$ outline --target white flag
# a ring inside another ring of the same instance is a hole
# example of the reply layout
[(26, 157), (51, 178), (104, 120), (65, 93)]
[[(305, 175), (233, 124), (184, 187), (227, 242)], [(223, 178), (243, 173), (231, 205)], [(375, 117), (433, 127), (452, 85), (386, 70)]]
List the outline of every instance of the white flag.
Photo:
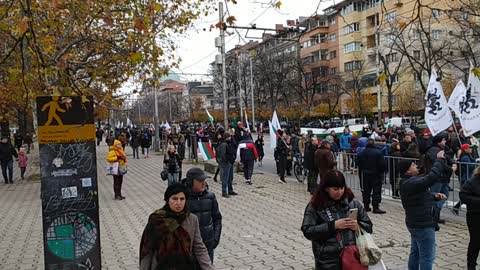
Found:
[(245, 116), (246, 128), (249, 133), (250, 131), (250, 129), (248, 119), (247, 111), (245, 108)]
[(478, 77), (473, 73), (473, 67), (471, 67), (468, 81), (466, 89), (465, 95), (459, 103), (460, 119), (465, 136), (469, 136), (480, 130), (480, 94), (480, 81)]
[(276, 142), (277, 138), (276, 137), (275, 130), (273, 129), (272, 122), (270, 120), (268, 121), (269, 127), (270, 139), (270, 143), (271, 149), (274, 149), (276, 146)]
[(456, 116), (460, 118), (461, 113), (460, 110), (460, 104), (461, 100), (465, 97), (466, 92), (466, 88), (462, 80), (460, 80), (457, 84), (449, 98), (448, 102), (448, 106), (455, 112)]
[(281, 128), (281, 126), (278, 119), (276, 111), (274, 111), (271, 122), (269, 121), (270, 138), (271, 142), (271, 148), (273, 149), (276, 147), (278, 135), (278, 132)]
[(425, 121), (429, 128), (433, 136), (445, 130), (454, 123), (449, 109), (445, 95), (444, 95), (441, 83), (437, 80), (437, 76), (436, 71), (432, 68), (432, 72), (425, 97)]

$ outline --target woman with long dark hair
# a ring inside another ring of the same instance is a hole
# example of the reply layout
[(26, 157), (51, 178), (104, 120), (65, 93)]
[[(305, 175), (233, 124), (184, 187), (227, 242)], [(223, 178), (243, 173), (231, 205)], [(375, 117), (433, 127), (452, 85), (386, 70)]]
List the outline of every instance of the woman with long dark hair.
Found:
[[(344, 175), (339, 170), (331, 170), (327, 172), (320, 185), (315, 192), (305, 210), (303, 222), (301, 229), (305, 237), (312, 241), (312, 247), (315, 259), (315, 269), (320, 270), (342, 270), (341, 255), (343, 248), (349, 245), (355, 244), (355, 232), (361, 228), (367, 232), (372, 234), (372, 224), (362, 204), (354, 198), (354, 195), (351, 190), (346, 184)], [(357, 219), (347, 217), (350, 209), (357, 209)]]
[(142, 236), (140, 246), (140, 270), (188, 270), (197, 269), (208, 270), (213, 269), (208, 252), (202, 240), (197, 216), (193, 215), (185, 208), (187, 189), (182, 183), (174, 183), (168, 187), (164, 194), (165, 206), (151, 214)]

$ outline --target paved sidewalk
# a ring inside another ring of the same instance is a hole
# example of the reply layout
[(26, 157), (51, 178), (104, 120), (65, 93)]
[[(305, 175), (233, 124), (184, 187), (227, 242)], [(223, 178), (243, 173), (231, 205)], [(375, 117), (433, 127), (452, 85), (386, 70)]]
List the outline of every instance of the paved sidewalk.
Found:
[[(224, 217), (221, 243), (215, 252), (215, 269), (313, 269), (314, 262), (310, 242), (304, 238), (300, 230), (304, 209), (310, 196), (306, 191), (306, 185), (288, 179), (288, 184), (280, 184), (274, 174), (254, 174), (252, 186), (246, 185), (240, 175), (235, 175), (234, 188), (240, 195), (227, 198), (218, 197), (221, 211)], [(138, 253), (141, 234), (151, 212), (164, 205), (163, 194), (167, 183), (161, 180), (159, 175), (163, 160), (161, 156), (153, 155), (148, 159), (132, 160), (131, 149), (127, 149), (129, 164), (129, 172), (125, 177), (123, 191), (127, 199), (123, 201), (113, 201), (112, 178), (105, 176), (105, 159), (108, 148), (103, 144), (97, 151), (99, 184), (102, 259), (103, 269), (114, 270), (119, 269), (138, 270)], [(11, 185), (0, 184), (0, 251), (0, 269), (43, 269), (43, 256), (41, 218), (40, 183), (36, 181), (24, 180)], [(384, 261), (389, 269), (406, 269), (409, 247), (409, 236), (404, 223), (404, 212), (398, 201), (385, 201), (381, 206), (389, 212), (385, 215), (370, 215), (374, 225), (374, 237), (378, 245), (382, 247), (384, 252)], [(468, 232), (463, 218), (454, 218), (446, 215), (447, 222), (437, 234), (437, 246), (436, 269), (466, 269), (466, 254), (468, 239)], [(32, 153), (33, 167), (26, 175), (39, 174), (34, 155), (38, 155), (38, 148)], [(221, 184), (209, 180), (210, 189), (218, 195), (221, 195)], [(192, 166), (185, 164), (184, 172)], [(14, 174), (18, 177), (18, 168)]]

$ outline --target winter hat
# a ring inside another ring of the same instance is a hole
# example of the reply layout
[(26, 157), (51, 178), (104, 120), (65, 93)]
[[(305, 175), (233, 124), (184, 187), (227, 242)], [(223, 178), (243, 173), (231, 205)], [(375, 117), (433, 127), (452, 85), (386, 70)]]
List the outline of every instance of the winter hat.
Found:
[(189, 180), (196, 180), (203, 181), (209, 178), (202, 169), (195, 167), (190, 169), (189, 169), (186, 174), (186, 178)]
[(352, 135), (354, 136), (358, 136), (358, 132), (357, 131), (353, 131)]
[(167, 188), (164, 194), (164, 200), (168, 203), (170, 197), (174, 195), (183, 192), (187, 197), (187, 189), (184, 184), (178, 183), (174, 183)]
[(423, 132), (424, 135), (431, 135), (431, 133), (429, 129), (430, 128), (426, 128)]
[(405, 159), (403, 159), (399, 161), (398, 166), (400, 175), (403, 176), (409, 169), (414, 162), (411, 160)]
[(475, 147), (473, 145), (467, 144), (463, 144), (461, 147), (461, 151), (465, 151), (470, 148), (472, 149)]
[(432, 140), (433, 144), (437, 144), (441, 142), (443, 139), (447, 139), (448, 136), (446, 132), (444, 131), (442, 131), (442, 132), (434, 136)]
[(118, 140), (114, 140), (113, 146), (121, 145), (122, 143)]

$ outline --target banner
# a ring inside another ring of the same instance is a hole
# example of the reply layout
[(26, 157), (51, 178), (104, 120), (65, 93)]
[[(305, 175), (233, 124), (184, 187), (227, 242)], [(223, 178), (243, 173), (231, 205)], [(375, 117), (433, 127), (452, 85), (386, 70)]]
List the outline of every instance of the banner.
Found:
[(269, 125), (271, 125), (269, 131), (270, 129), (271, 148), (273, 149), (275, 148), (277, 143), (277, 140), (279, 137), (278, 129), (279, 131), (281, 128), (280, 122), (279, 122), (276, 111), (274, 111), (271, 122), (269, 122)]
[(271, 149), (274, 149), (276, 146), (276, 142), (277, 140), (275, 131), (272, 126), (272, 124), (270, 120), (268, 120), (269, 128), (270, 139), (270, 143)]
[(437, 80), (437, 76), (436, 71), (432, 68), (432, 72), (425, 97), (425, 121), (431, 132), (433, 136), (445, 130), (453, 124), (453, 119), (450, 112), (443, 90), (441, 83)]
[(468, 81), (466, 89), (465, 94), (461, 99), (458, 106), (460, 112), (460, 116), (459, 116), (465, 136), (471, 136), (476, 132), (480, 130), (480, 105), (480, 81), (474, 72), (475, 68), (471, 67)]
[(42, 212), (44, 257), (45, 270), (70, 269), (101, 269), (100, 230), (98, 206), (98, 197), (95, 132), (93, 108), (93, 97), (80, 96), (70, 97), (50, 96), (37, 97), (38, 135), (40, 162)]
[(204, 160), (207, 161), (205, 160), (215, 159), (215, 154), (209, 142), (198, 142), (198, 148)]
[(457, 84), (449, 98), (448, 102), (448, 106), (455, 112), (456, 116), (460, 118), (461, 112), (460, 102), (465, 98), (466, 92), (466, 88), (462, 80), (460, 80)]

